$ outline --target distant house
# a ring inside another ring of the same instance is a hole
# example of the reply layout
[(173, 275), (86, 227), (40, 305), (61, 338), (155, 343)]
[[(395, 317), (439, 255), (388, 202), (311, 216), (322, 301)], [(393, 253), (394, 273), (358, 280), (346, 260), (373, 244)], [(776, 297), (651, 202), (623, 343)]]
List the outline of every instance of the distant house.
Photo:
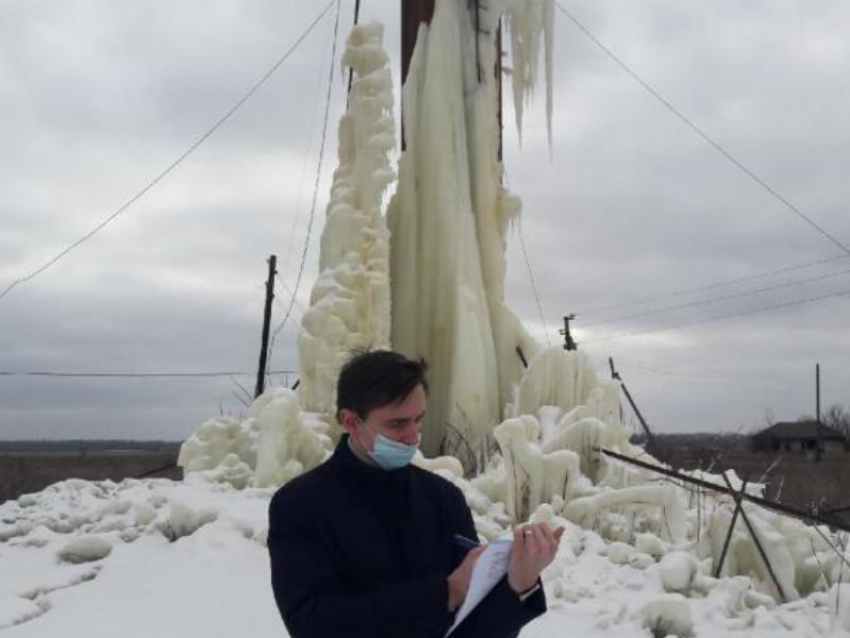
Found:
[(812, 420), (791, 422), (779, 422), (761, 431), (752, 437), (753, 450), (758, 451), (808, 452), (816, 452), (820, 440), (820, 447), (826, 453), (848, 451), (848, 441), (841, 432)]

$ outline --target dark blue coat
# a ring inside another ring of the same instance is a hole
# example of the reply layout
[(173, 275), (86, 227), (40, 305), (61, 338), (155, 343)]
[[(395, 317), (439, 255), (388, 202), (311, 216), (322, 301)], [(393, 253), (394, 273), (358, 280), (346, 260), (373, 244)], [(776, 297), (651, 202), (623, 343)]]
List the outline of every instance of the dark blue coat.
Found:
[[(274, 595), (288, 631), (295, 638), (442, 638), (454, 620), (447, 608), (447, 578), (467, 552), (452, 541), (454, 533), (477, 539), (472, 517), (461, 491), (445, 479), (412, 465), (392, 472), (370, 467), (355, 457), (348, 446), (346, 435), (328, 461), (288, 483), (277, 492), (270, 503), (268, 544)], [(547, 609), (542, 588), (522, 603), (504, 579), (451, 635), (456, 638), (504, 638), (516, 636), (522, 626)]]

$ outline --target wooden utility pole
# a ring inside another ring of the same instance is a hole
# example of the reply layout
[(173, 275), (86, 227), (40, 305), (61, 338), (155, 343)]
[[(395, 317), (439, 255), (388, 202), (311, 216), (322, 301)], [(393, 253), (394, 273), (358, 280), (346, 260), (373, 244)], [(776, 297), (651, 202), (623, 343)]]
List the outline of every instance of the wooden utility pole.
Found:
[(266, 294), (264, 312), (264, 316), (259, 363), (255, 391), (255, 398), (260, 396), (264, 392), (267, 362), (268, 346), (273, 298), (274, 300), (274, 280), (276, 273), (276, 255), (272, 254), (268, 260), (268, 275), (266, 285)]
[(429, 24), (433, 16), (434, 10), (434, 0), (401, 0), (401, 37), (402, 59), (402, 85), (406, 79), (410, 63), (415, 45), (420, 24)]
[[(434, 14), (435, 0), (401, 0), (401, 52), (402, 86), (406, 80), (420, 25), (425, 24), (430, 24)], [(502, 160), (502, 135), (503, 125), (502, 102), (502, 31), (500, 23), (496, 33), (496, 62), (493, 71), (497, 81), (498, 91), (498, 160)], [(476, 28), (480, 30), (480, 12), (487, 9), (480, 6), (480, 0), (468, 0), (467, 5), (473, 13), (473, 18)], [(476, 63), (480, 59), (479, 41), (482, 33), (478, 33), (476, 44)], [(404, 123), (402, 120), (402, 151), (405, 147), (404, 136)], [(478, 74), (481, 82), (482, 70), (479, 63)]]
[[(361, 0), (356, 0), (355, 4), (354, 15), (354, 25), (359, 25), (359, 16), (360, 12)], [(353, 79), (353, 68), (349, 68), (349, 72), (347, 90), (347, 96), (350, 96)]]
[(564, 323), (564, 328), (558, 332), (565, 337), (564, 350), (573, 351), (577, 350), (577, 344), (571, 335), (569, 322), (575, 319), (575, 314), (571, 314), (563, 317)]
[(816, 363), (816, 434), (816, 462), (820, 462), (822, 458), (821, 421), (821, 411), (820, 388), (820, 368), (819, 363)]

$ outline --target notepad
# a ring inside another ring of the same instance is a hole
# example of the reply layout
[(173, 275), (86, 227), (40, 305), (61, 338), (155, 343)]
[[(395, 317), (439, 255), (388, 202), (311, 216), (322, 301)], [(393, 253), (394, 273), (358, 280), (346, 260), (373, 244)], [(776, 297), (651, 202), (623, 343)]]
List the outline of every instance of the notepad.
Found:
[(500, 538), (491, 542), (477, 560), (474, 566), (467, 595), (463, 603), (457, 612), (454, 622), (445, 635), (449, 636), (456, 628), (491, 591), (507, 572), (509, 556), (513, 538)]

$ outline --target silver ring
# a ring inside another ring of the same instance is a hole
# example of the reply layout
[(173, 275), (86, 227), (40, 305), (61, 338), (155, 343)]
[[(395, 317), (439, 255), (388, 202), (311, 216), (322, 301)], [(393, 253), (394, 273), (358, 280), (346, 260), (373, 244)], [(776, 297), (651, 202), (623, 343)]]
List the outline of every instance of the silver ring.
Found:
[(533, 531), (531, 530), (524, 530), (523, 533), (525, 536), (532, 535), (533, 533)]

